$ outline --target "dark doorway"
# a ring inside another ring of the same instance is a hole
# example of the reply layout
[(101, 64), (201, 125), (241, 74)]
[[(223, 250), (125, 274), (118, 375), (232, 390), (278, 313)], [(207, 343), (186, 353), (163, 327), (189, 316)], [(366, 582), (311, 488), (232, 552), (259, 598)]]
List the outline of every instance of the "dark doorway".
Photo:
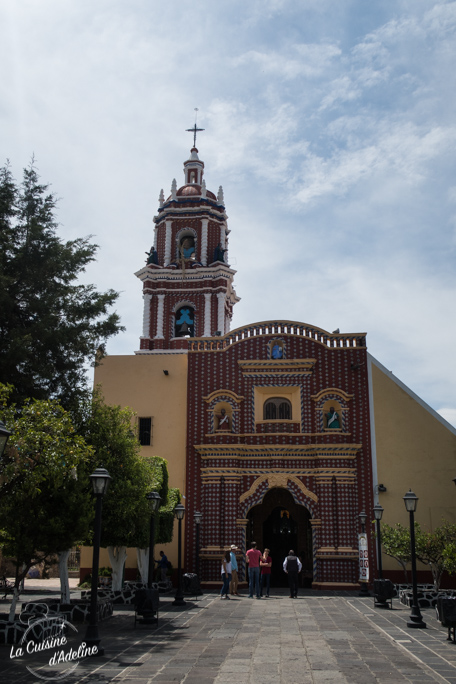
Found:
[(247, 549), (252, 541), (256, 541), (258, 548), (262, 551), (266, 548), (270, 548), (270, 554), (273, 560), (271, 582), (272, 586), (279, 587), (287, 587), (287, 577), (283, 570), (283, 562), (291, 548), (298, 554), (303, 566), (300, 583), (305, 586), (311, 586), (312, 578), (312, 540), (309, 511), (303, 506), (297, 504), (288, 490), (281, 488), (274, 488), (265, 495), (262, 503), (252, 508), (248, 514), (249, 523), (247, 527)]

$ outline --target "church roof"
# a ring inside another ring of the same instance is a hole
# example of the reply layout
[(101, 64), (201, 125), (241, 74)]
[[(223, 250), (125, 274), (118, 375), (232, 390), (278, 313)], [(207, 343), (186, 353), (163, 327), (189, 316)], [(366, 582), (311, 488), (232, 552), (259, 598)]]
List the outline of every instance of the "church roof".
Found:
[[(201, 196), (202, 192), (202, 186), (198, 184), (193, 183), (191, 184), (187, 184), (183, 186), (177, 190), (177, 197)], [(217, 200), (215, 194), (208, 190), (206, 190), (206, 196), (214, 200)]]

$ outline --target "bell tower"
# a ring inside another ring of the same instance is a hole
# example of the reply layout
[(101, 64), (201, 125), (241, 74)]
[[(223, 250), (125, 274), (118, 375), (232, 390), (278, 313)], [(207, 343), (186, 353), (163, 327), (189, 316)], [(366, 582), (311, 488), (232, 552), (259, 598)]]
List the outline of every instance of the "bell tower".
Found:
[(151, 353), (163, 350), (185, 350), (188, 338), (224, 335), (229, 332), (233, 306), (239, 300), (233, 288), (234, 271), (229, 267), (228, 252), (228, 228), (222, 186), (216, 195), (207, 189), (204, 177), (204, 162), (199, 159), (196, 138), (196, 125), (189, 131), (194, 132), (194, 144), (190, 152), (190, 156), (184, 163), (184, 185), (178, 189), (175, 178), (171, 185), (171, 193), (166, 200), (162, 189), (160, 193), (158, 214), (154, 218), (154, 241), (148, 256), (146, 265), (134, 274), (143, 282), (143, 324), (139, 353)]

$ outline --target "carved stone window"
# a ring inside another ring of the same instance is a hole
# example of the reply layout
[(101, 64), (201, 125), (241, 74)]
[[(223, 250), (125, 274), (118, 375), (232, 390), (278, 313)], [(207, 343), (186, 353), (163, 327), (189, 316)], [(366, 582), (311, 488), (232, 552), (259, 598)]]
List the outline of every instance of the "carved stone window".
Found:
[(269, 399), (264, 403), (263, 412), (263, 420), (291, 420), (292, 416), (292, 410), (291, 403), (289, 400), (282, 397), (276, 397)]

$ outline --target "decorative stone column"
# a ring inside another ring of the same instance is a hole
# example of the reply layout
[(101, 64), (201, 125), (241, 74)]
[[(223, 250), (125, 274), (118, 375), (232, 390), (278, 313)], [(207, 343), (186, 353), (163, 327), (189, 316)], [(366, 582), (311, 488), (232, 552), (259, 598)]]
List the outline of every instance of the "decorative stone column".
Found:
[[(227, 250), (226, 231), (226, 225), (224, 222), (220, 227), (220, 243), (223, 250)], [(227, 265), (229, 262), (228, 255), (228, 251), (224, 251), (224, 260)]]
[(171, 227), (172, 225), (170, 220), (167, 220), (166, 223), (165, 245), (164, 266), (168, 266), (172, 259), (171, 258)]
[(226, 297), (225, 293), (221, 292), (217, 294), (218, 303), (217, 322), (217, 328), (223, 336), (225, 333), (225, 301)]
[(242, 541), (240, 545), (241, 553), (241, 559), (237, 566), (239, 566), (238, 571), (239, 578), (242, 582), (247, 580), (246, 571), (246, 565), (245, 558), (247, 549), (246, 548), (246, 532), (248, 521), (248, 519), (236, 519), (236, 526), (240, 528)]
[(146, 292), (143, 296), (144, 305), (143, 306), (143, 322), (142, 339), (150, 339), (150, 330), (151, 308), (151, 303), (152, 295)]
[(164, 339), (164, 299), (166, 295), (162, 294), (157, 295), (158, 301), (158, 306), (156, 318), (157, 320), (157, 333), (155, 339)]
[[(202, 221), (201, 244), (201, 250), (200, 259), (203, 266), (207, 266), (208, 260), (207, 250), (208, 238), (208, 218), (204, 218)], [(212, 262), (211, 258), (208, 262)]]
[(319, 582), (318, 571), (317, 553), (320, 543), (321, 519), (311, 519), (310, 522), (312, 533), (313, 570), (313, 583)]
[(204, 293), (205, 300), (204, 317), (204, 328), (203, 337), (211, 337), (211, 303), (212, 293)]

